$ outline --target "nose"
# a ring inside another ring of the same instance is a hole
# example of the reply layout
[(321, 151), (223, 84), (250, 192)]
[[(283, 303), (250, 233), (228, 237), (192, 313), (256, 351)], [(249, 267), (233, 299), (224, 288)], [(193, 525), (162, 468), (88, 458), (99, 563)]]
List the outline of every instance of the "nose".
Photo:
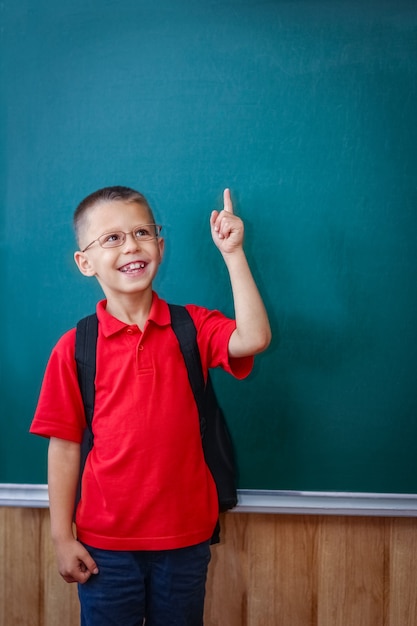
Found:
[(138, 239), (134, 236), (133, 232), (129, 232), (131, 233), (126, 233), (126, 238), (124, 243), (123, 244), (123, 248), (126, 252), (131, 250), (135, 251), (140, 247), (140, 243)]

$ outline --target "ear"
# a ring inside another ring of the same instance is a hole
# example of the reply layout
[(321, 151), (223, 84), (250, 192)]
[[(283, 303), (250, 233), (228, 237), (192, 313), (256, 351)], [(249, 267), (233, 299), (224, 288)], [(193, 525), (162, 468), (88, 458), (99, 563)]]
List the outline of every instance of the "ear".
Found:
[(158, 244), (160, 259), (159, 263), (161, 263), (163, 258), (165, 246), (165, 240), (162, 238), (158, 238), (157, 242)]
[(95, 271), (93, 267), (87, 254), (77, 250), (74, 254), (74, 260), (80, 272), (85, 276), (91, 277), (95, 275)]

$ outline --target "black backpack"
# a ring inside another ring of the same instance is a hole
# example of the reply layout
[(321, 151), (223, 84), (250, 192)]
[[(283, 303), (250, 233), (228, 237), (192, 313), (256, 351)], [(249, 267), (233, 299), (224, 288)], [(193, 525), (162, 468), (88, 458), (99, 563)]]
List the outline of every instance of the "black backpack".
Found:
[[(171, 324), (179, 343), (187, 369), (190, 383), (198, 409), (202, 442), (206, 462), (213, 476), (217, 488), (220, 511), (225, 511), (237, 506), (236, 478), (236, 466), (233, 446), (223, 413), (217, 401), (209, 374), (205, 385), (197, 339), (196, 328), (190, 315), (185, 307), (170, 304)], [(96, 347), (98, 331), (98, 321), (95, 313), (82, 319), (77, 323), (75, 354), (79, 384), (84, 405), (87, 425), (81, 446), (80, 475), (77, 491), (76, 506), (81, 496), (81, 478), (86, 459), (94, 443), (94, 438), (92, 425), (94, 410), (95, 388), (94, 384), (96, 367)], [(219, 541), (219, 526), (218, 524), (211, 543)]]

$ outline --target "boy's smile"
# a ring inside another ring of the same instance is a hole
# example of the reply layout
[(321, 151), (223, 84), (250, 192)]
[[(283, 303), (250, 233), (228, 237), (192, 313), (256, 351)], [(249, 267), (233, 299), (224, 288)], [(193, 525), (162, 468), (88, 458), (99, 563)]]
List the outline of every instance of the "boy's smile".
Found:
[(120, 271), (126, 273), (132, 274), (136, 274), (139, 270), (143, 270), (146, 266), (145, 262), (141, 261), (143, 262), (131, 262), (119, 268)]
[[(83, 252), (79, 251), (75, 253), (74, 258), (81, 272), (87, 276), (95, 276), (99, 282), (108, 301), (125, 296), (142, 296), (152, 292), (152, 282), (156, 275), (163, 256), (164, 242), (162, 238), (157, 237), (143, 241), (138, 238), (135, 231), (139, 224), (149, 224), (151, 220), (148, 208), (144, 205), (134, 202), (118, 201), (100, 202), (89, 211), (84, 231), (82, 235), (82, 243), (87, 245)], [(106, 233), (120, 233), (125, 235), (125, 239), (122, 244), (114, 247), (102, 247), (98, 240)]]

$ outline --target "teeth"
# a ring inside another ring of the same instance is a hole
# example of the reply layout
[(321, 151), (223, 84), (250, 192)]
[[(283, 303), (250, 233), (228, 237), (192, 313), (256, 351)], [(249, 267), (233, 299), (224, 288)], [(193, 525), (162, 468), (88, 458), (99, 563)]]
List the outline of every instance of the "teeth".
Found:
[(145, 267), (145, 263), (141, 262), (142, 263), (137, 262), (133, 262), (123, 267), (122, 270), (123, 271), (125, 272), (134, 270), (138, 269), (142, 269)]

